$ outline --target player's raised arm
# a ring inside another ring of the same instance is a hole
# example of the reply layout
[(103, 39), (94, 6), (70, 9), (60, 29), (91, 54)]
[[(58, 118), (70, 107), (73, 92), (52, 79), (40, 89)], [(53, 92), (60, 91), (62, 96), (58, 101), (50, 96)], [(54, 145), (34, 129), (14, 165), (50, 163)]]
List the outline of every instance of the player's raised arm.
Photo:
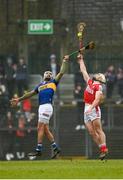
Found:
[(26, 93), (22, 96), (17, 98), (12, 98), (10, 101), (10, 102), (13, 107), (17, 105), (18, 103), (19, 102), (25, 99), (27, 99), (37, 94), (36, 91), (32, 90), (32, 91)]
[(68, 68), (68, 65), (69, 55), (65, 55), (63, 59), (62, 64), (60, 70), (60, 72), (56, 75), (55, 79), (58, 83), (59, 82), (63, 75), (64, 75)]
[(87, 70), (84, 62), (83, 56), (84, 55), (80, 54), (77, 56), (80, 67), (80, 69), (83, 75), (83, 76), (84, 79), (87, 83), (90, 78), (88, 72), (87, 74)]

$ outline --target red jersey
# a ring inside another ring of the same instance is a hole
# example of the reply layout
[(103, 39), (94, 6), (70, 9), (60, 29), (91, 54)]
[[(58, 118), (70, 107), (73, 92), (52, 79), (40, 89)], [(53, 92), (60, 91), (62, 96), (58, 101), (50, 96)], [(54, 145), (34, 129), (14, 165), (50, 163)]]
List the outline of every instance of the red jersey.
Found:
[(89, 79), (87, 83), (87, 86), (84, 92), (84, 102), (90, 104), (92, 104), (95, 99), (96, 90), (97, 91), (102, 91), (102, 87), (101, 84), (94, 82), (94, 84), (92, 79)]

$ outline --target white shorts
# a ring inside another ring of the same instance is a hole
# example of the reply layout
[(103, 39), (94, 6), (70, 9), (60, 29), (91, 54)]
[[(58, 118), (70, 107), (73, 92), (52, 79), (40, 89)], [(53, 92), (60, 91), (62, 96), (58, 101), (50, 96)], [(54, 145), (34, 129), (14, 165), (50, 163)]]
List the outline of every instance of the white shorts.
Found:
[(88, 114), (85, 114), (85, 113), (88, 109), (90, 105), (91, 104), (85, 104), (84, 113), (84, 121), (86, 124), (89, 120), (92, 121), (98, 118), (101, 119), (101, 111), (99, 106), (96, 107), (92, 109), (92, 112)]
[(45, 124), (49, 124), (49, 121), (53, 113), (53, 108), (51, 104), (42, 104), (44, 105), (40, 105), (38, 111), (38, 116), (39, 114), (38, 121), (44, 123)]

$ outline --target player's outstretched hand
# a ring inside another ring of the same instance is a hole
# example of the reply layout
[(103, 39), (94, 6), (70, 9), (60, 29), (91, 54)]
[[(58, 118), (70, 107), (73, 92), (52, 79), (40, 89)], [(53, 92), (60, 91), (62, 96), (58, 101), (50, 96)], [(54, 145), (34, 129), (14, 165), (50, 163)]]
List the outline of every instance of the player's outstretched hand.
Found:
[(17, 105), (19, 101), (19, 99), (17, 98), (12, 98), (10, 101), (12, 107), (18, 106)]
[(63, 58), (63, 61), (68, 61), (69, 59), (69, 55), (65, 55)]

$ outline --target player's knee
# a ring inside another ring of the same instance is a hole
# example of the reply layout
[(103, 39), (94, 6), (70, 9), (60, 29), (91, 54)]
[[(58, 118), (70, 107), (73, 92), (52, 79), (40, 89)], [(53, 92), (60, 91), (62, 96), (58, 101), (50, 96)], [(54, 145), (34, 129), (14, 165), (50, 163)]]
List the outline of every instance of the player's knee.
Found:
[(44, 130), (44, 124), (42, 123), (40, 124), (38, 124), (37, 131), (40, 131)]
[(103, 133), (103, 130), (101, 129), (96, 129), (97, 134), (99, 134), (99, 135)]
[(44, 129), (46, 135), (49, 133), (47, 128)]
[(93, 130), (89, 130), (89, 134), (94, 137), (96, 136), (96, 134)]
[(50, 133), (48, 132), (50, 132), (48, 126), (47, 128), (46, 124), (44, 130), (46, 135)]

